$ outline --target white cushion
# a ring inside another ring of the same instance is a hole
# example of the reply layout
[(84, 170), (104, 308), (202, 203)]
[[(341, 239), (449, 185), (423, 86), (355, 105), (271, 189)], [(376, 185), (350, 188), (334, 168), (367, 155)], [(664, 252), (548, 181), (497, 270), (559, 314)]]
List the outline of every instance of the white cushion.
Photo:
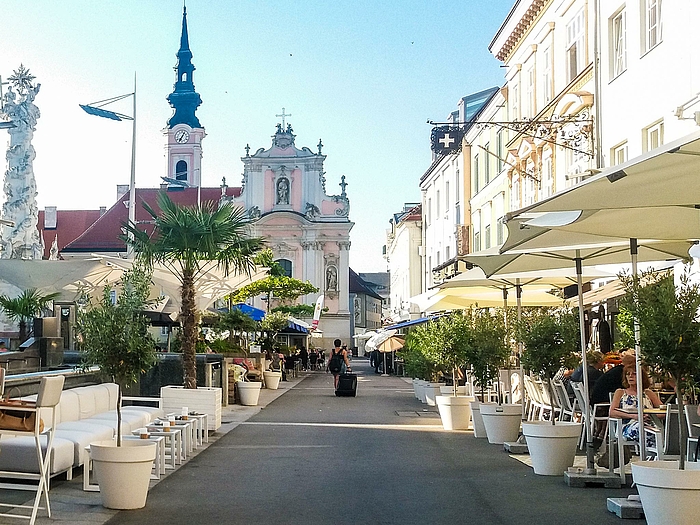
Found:
[(80, 414), (79, 419), (86, 419), (92, 417), (97, 413), (96, 411), (95, 390), (94, 386), (90, 386), (86, 387), (78, 387), (70, 390), (78, 395), (79, 403), (79, 408)]
[[(39, 473), (39, 468), (34, 437), (21, 436), (0, 439), (0, 471)], [(55, 437), (53, 444), (53, 452), (50, 464), (50, 473), (54, 474), (66, 471), (73, 466), (74, 458), (74, 445), (72, 441)], [(47, 444), (47, 435), (41, 435), (40, 442), (45, 455)]]

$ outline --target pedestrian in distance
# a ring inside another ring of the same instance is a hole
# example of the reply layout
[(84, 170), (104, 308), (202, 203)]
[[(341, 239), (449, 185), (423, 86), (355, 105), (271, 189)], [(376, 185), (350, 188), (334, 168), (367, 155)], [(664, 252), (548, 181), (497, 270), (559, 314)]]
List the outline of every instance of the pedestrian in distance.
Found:
[(337, 388), (340, 374), (344, 373), (351, 370), (347, 355), (347, 351), (341, 347), (342, 343), (341, 339), (334, 339), (334, 347), (331, 352), (331, 356), (328, 365), (328, 370), (334, 375), (334, 388)]

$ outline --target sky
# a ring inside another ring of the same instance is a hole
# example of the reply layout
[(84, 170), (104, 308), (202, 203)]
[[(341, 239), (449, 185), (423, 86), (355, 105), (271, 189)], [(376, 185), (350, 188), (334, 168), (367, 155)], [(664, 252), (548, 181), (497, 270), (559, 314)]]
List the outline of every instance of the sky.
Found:
[[(487, 50), (515, 0), (399, 0), (391, 2), (356, 0), (292, 0), (285, 2), (262, 0), (187, 0), (189, 40), (193, 55), (195, 88), (204, 102), (196, 112), (207, 134), (203, 142), (202, 186), (241, 184), (246, 143), (253, 149), (268, 148), (283, 107), (294, 130), (297, 146), (315, 150), (320, 138), (324, 143), (327, 194), (340, 194), (340, 177), (345, 174), (352, 222), (350, 264), (356, 272), (386, 272), (382, 251), (390, 218), (408, 203), (420, 202), (419, 180), (431, 163), (429, 119), (443, 123), (463, 96), (505, 83), (501, 65)], [(133, 92), (136, 75), (136, 186), (157, 188), (166, 172), (164, 127), (172, 111), (165, 98), (173, 89), (182, 18), (182, 0), (1, 0), (0, 75), (4, 80), (23, 63), (42, 85), (35, 102), (41, 112), (33, 140), (39, 208), (95, 209), (115, 203), (117, 184), (129, 184), (132, 123), (110, 121), (85, 114), (78, 106)], [(109, 108), (131, 115), (131, 98)]]

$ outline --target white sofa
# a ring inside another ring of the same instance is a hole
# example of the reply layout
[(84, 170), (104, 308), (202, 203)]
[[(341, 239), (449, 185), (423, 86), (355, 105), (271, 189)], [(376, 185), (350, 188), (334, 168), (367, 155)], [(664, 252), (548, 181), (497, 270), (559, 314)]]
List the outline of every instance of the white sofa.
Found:
[[(117, 421), (116, 409), (118, 394), (118, 386), (113, 383), (100, 384), (64, 390), (61, 394), (61, 399), (56, 408), (56, 430), (53, 444), (50, 471), (51, 476), (66, 472), (68, 479), (72, 479), (72, 469), (81, 466), (87, 459), (85, 449), (91, 442), (112, 439), (115, 434)], [(3, 435), (0, 441), (0, 471), (26, 472), (39, 473), (34, 437), (29, 436), (11, 436)], [(163, 415), (163, 411), (158, 407), (134, 406), (122, 406), (122, 435), (130, 434), (132, 430), (142, 427), (154, 419)], [(46, 425), (50, 424), (51, 418), (50, 413), (44, 413), (42, 418)], [(45, 434), (42, 438), (44, 451), (47, 443)]]

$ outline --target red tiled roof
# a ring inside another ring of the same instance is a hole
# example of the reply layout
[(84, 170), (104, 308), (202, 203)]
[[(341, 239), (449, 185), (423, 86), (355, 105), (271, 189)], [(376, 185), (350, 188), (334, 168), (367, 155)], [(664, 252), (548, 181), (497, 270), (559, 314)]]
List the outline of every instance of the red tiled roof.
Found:
[(57, 241), (59, 252), (67, 245), (84, 233), (100, 216), (100, 210), (57, 210), (56, 227), (44, 229), (45, 214), (43, 210), (38, 211), (38, 221), (37, 228), (43, 237), (45, 249), (44, 250), (44, 258), (48, 259), (53, 241), (57, 236)]
[[(125, 243), (120, 239), (122, 224), (128, 221), (128, 200), (130, 194), (126, 193), (81, 235), (65, 246), (63, 251), (72, 253), (81, 252), (122, 252), (126, 250)], [(152, 220), (143, 206), (144, 201), (157, 212), (156, 196), (163, 190), (159, 188), (136, 188), (136, 222)], [(175, 204), (192, 206), (197, 204), (198, 192), (197, 188), (184, 188), (168, 192), (169, 197)], [(203, 188), (201, 190), (201, 201), (218, 201), (221, 196), (221, 188)], [(241, 187), (229, 187), (225, 190), (227, 196), (238, 197), (241, 192)]]

